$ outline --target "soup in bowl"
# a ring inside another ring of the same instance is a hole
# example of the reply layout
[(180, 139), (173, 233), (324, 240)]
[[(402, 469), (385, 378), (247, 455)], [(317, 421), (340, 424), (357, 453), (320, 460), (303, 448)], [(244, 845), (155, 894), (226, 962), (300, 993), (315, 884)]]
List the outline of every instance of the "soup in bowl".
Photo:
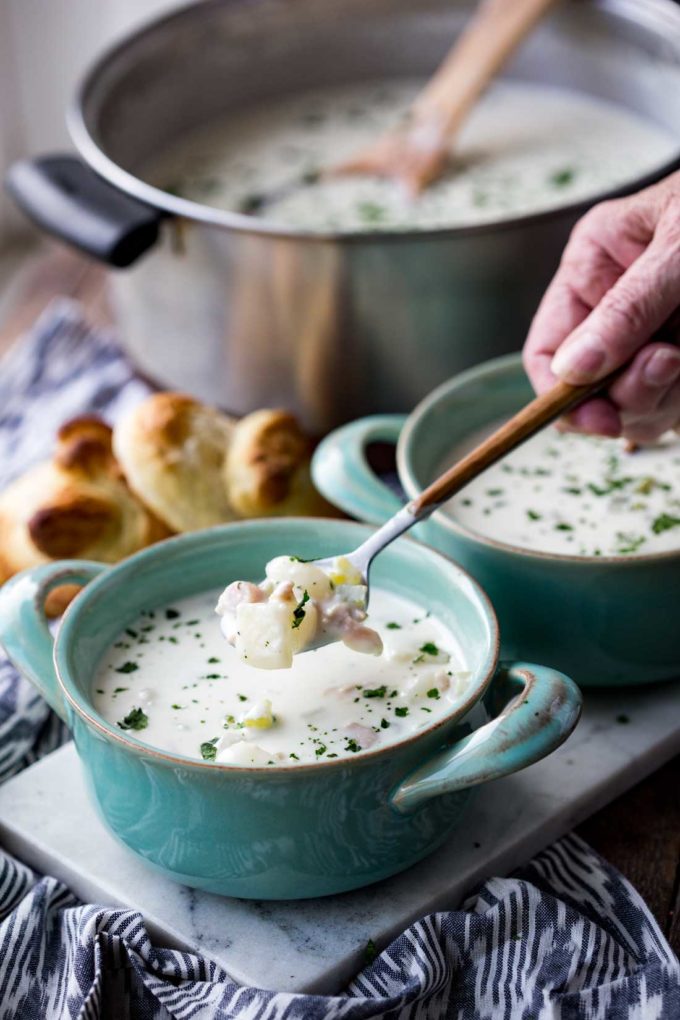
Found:
[[(677, 607), (680, 602), (680, 437), (671, 433), (653, 445), (630, 452), (623, 441), (565, 434), (550, 427), (485, 472), (412, 533), (452, 557), (481, 582), (499, 615), (503, 655), (513, 656), (521, 646), (523, 654), (548, 659), (586, 686), (634, 684), (671, 679), (680, 674), (680, 635), (677, 628)], [(313, 467), (316, 483), (327, 498), (355, 516), (378, 524), (398, 509), (401, 500), (373, 473), (364, 454), (368, 443), (377, 440), (397, 442), (398, 479), (409, 497), (415, 497), (434, 478), (534, 396), (517, 354), (485, 363), (446, 382), (417, 406), (410, 416), (382, 416), (363, 419), (336, 431), (319, 446)]]
[[(279, 519), (234, 524), (165, 541), (112, 568), (76, 561), (45, 565), (17, 576), (0, 590), (0, 639), (13, 663), (33, 682), (70, 726), (97, 810), (112, 833), (135, 853), (176, 881), (226, 895), (274, 899), (318, 896), (359, 887), (397, 872), (427, 855), (453, 833), (473, 787), (531, 764), (558, 746), (576, 725), (580, 709), (579, 689), (560, 672), (523, 662), (499, 664), (497, 619), (483, 591), (464, 571), (439, 554), (403, 538), (379, 556), (372, 571), (368, 620), (385, 643), (380, 655), (369, 655), (337, 643), (296, 654), (291, 668), (261, 669), (248, 665), (223, 635), (215, 608), (218, 593), (232, 581), (260, 582), (267, 563), (284, 552), (306, 560), (354, 548), (366, 538), (370, 529), (350, 521)], [(53, 644), (42, 610), (48, 591), (66, 581), (89, 582), (66, 612)]]

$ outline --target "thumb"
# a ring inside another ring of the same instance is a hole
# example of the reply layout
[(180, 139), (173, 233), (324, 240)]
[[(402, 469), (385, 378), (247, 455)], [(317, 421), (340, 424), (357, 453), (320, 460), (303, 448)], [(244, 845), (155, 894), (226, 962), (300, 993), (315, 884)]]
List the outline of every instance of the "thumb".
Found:
[(675, 311), (680, 303), (680, 235), (676, 238), (666, 236), (653, 241), (639, 257), (605, 294), (595, 308), (559, 347), (551, 363), (553, 374), (572, 384), (583, 384), (603, 378), (625, 363), (644, 345)]

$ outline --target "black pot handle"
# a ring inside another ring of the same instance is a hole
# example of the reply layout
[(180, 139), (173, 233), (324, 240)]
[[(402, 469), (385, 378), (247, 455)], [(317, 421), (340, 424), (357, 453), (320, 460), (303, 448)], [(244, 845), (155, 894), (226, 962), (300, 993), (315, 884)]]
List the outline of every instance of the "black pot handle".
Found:
[(99, 176), (75, 155), (52, 155), (16, 162), (10, 167), (5, 180), (6, 188), (18, 205), (39, 227), (99, 260), (115, 267), (129, 266), (157, 241), (161, 219), (167, 214), (122, 192)]

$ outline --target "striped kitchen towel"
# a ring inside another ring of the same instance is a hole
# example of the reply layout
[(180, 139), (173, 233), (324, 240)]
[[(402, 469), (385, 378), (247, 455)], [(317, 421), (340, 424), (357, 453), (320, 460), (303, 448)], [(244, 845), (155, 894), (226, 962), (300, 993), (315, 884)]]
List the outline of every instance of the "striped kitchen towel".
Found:
[[(536, 1020), (680, 1020), (680, 966), (642, 899), (623, 878), (578, 838), (571, 836), (558, 842), (509, 878), (490, 878), (456, 911), (433, 914), (412, 925), (361, 972), (341, 995), (327, 996), (280, 993), (235, 984), (221, 967), (197, 955), (152, 946), (141, 915), (133, 910), (80, 904), (59, 880), (36, 874), (0, 850), (0, 1020), (281, 1020)], [(49, 452), (55, 429), (69, 416), (91, 410), (111, 418), (147, 393), (107, 334), (87, 330), (74, 303), (62, 301), (49, 308), (25, 343), (15, 348), (0, 366), (0, 486)], [(42, 700), (6, 661), (0, 660), (0, 781), (61, 744), (67, 733)]]

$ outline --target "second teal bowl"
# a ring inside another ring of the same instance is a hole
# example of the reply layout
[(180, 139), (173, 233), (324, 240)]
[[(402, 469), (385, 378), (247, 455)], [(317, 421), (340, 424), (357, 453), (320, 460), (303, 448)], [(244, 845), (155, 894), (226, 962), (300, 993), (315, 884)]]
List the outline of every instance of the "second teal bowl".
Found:
[[(490, 596), (499, 618), (503, 655), (512, 658), (519, 652), (537, 661), (549, 661), (585, 686), (615, 686), (648, 683), (680, 677), (680, 628), (677, 621), (680, 602), (680, 551), (635, 557), (590, 558), (537, 552), (514, 547), (469, 531), (440, 511), (411, 533), (451, 557), (474, 576)], [(408, 417), (399, 415), (367, 417), (336, 430), (319, 445), (312, 467), (317, 488), (333, 503), (360, 520), (380, 525), (400, 507), (400, 501), (370, 468), (364, 451), (371, 441), (396, 441), (399, 481), (410, 499), (430, 483), (453, 448), (471, 433), (514, 413), (534, 396), (517, 354), (485, 363), (451, 379), (428, 396)]]

